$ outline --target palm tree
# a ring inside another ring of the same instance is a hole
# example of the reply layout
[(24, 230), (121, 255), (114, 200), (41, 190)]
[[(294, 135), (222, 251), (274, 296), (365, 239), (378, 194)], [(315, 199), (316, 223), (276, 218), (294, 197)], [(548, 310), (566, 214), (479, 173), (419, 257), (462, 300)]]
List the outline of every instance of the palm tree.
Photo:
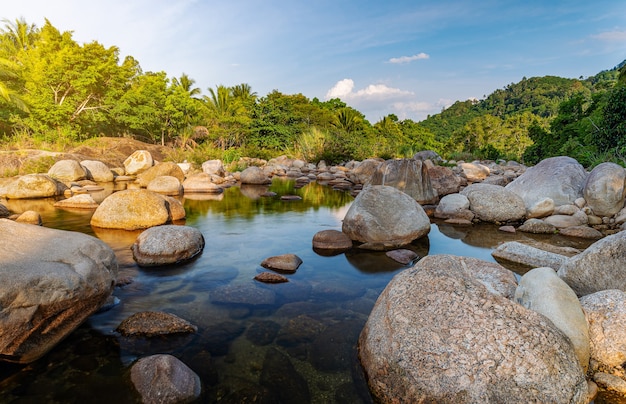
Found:
[(335, 121), (333, 124), (336, 128), (344, 130), (346, 133), (350, 134), (358, 129), (362, 121), (362, 119), (359, 112), (351, 108), (347, 107), (338, 110), (335, 117)]
[(180, 87), (192, 98), (196, 98), (194, 96), (201, 94), (201, 89), (193, 86), (195, 84), (195, 80), (189, 77), (186, 73), (182, 73), (181, 78), (173, 78), (172, 81), (173, 86)]
[(257, 97), (257, 92), (252, 92), (250, 84), (245, 83), (241, 83), (243, 84), (236, 85), (231, 88), (233, 97), (240, 100), (246, 104), (255, 102)]
[(13, 105), (24, 112), (28, 112), (28, 108), (18, 92), (11, 88), (11, 82), (15, 82), (18, 77), (17, 70), (17, 63), (5, 58), (0, 58), (0, 98)]
[(39, 33), (39, 31), (35, 25), (36, 24), (28, 24), (23, 17), (14, 21), (6, 19), (3, 20), (4, 24), (4, 28), (0, 29), (0, 42), (1, 50), (5, 53), (7, 57), (16, 58), (17, 54), (32, 47)]
[(216, 89), (210, 88), (208, 89), (210, 97), (205, 96), (204, 98), (207, 102), (210, 109), (215, 112), (217, 116), (223, 118), (234, 115), (236, 111), (236, 105), (231, 89), (223, 85), (218, 85)]

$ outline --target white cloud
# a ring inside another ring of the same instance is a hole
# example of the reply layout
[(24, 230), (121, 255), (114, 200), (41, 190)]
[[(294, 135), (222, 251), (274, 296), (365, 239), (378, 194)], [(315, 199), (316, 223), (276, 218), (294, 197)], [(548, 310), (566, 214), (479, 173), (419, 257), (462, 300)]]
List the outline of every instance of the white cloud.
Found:
[(407, 56), (395, 57), (388, 60), (388, 63), (397, 64), (402, 64), (409, 63), (416, 60), (421, 60), (428, 59), (431, 57), (427, 54), (422, 52), (411, 56)]
[(344, 79), (337, 82), (326, 94), (326, 99), (339, 98), (346, 102), (347, 100), (354, 101), (379, 101), (392, 99), (405, 98), (415, 95), (412, 92), (391, 87), (384, 84), (371, 84), (364, 88), (356, 91), (354, 91), (355, 85), (353, 79)]
[(620, 30), (616, 30), (612, 31), (607, 31), (600, 33), (596, 35), (592, 35), (592, 38), (597, 39), (604, 41), (626, 41), (626, 30), (618, 31)]
[(354, 87), (354, 81), (351, 79), (344, 79), (339, 81), (327, 92), (326, 97), (328, 99), (336, 98), (340, 98), (348, 96), (351, 94)]

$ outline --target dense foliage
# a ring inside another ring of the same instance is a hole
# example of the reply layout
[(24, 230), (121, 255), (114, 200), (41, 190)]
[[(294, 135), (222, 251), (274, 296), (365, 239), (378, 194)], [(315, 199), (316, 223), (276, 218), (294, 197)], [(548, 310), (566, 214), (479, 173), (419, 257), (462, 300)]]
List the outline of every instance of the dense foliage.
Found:
[(402, 120), (392, 114), (371, 125), (363, 114), (338, 99), (322, 101), (299, 94), (287, 95), (276, 90), (260, 97), (245, 83), (232, 86), (217, 85), (205, 95), (184, 72), (180, 77), (170, 77), (164, 72), (143, 72), (138, 61), (130, 57), (120, 60), (118, 47), (105, 47), (97, 42), (80, 44), (73, 40), (71, 32), (61, 32), (48, 21), (40, 28), (21, 20), (5, 21), (0, 33), (0, 143), (10, 146), (62, 147), (100, 136), (126, 136), (149, 142), (174, 145), (183, 157), (203, 161), (207, 158), (221, 158), (229, 162), (244, 156), (267, 158), (284, 153), (314, 161), (322, 159), (333, 162), (372, 157), (408, 157), (421, 150), (430, 149), (452, 158), (510, 158), (531, 163), (553, 155), (568, 154), (590, 165), (609, 155), (617, 158), (626, 153), (626, 86), (623, 65), (585, 79), (569, 79), (549, 76), (529, 78), (495, 91), (481, 100), (460, 101), (421, 122)]

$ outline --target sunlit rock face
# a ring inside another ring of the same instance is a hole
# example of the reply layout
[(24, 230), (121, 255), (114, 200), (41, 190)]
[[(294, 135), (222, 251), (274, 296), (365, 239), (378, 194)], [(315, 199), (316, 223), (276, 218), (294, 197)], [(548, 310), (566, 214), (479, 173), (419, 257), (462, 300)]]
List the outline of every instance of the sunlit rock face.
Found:
[(81, 324), (88, 317), (101, 307), (112, 292), (117, 274), (118, 266), (114, 253), (105, 243), (93, 237), (80, 233), (64, 231), (13, 222), (7, 219), (0, 219), (0, 356), (3, 360), (20, 363), (29, 363), (41, 357)]
[(590, 173), (584, 186), (583, 193), (585, 200), (595, 215), (611, 217), (620, 211), (624, 205), (624, 197), (626, 193), (625, 183), (626, 179), (626, 170), (617, 164), (609, 162), (605, 162), (595, 167)]
[(397, 160), (388, 160), (378, 165), (372, 176), (367, 184), (372, 185), (381, 185), (390, 186), (404, 192), (421, 204), (430, 204), (438, 201), (438, 196), (431, 184), (430, 178), (427, 167), (422, 160), (406, 159), (401, 159)]

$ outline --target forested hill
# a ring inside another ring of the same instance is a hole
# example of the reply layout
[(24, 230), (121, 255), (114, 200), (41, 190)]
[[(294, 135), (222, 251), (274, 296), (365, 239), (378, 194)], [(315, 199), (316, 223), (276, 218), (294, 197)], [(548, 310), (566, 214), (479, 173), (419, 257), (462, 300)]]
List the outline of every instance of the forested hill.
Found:
[[(573, 157), (587, 160), (607, 150), (594, 143), (593, 135), (611, 128), (601, 128), (606, 122), (603, 115), (607, 102), (618, 101), (616, 85), (626, 60), (615, 67), (587, 78), (574, 79), (551, 76), (524, 78), (520, 81), (497, 90), (481, 100), (458, 101), (440, 113), (430, 116), (419, 124), (434, 134), (437, 141), (442, 142), (448, 151), (477, 155), (481, 157), (524, 157), (531, 162), (557, 154), (577, 154)], [(551, 139), (551, 145), (542, 144)], [(619, 145), (611, 144), (613, 148)]]

